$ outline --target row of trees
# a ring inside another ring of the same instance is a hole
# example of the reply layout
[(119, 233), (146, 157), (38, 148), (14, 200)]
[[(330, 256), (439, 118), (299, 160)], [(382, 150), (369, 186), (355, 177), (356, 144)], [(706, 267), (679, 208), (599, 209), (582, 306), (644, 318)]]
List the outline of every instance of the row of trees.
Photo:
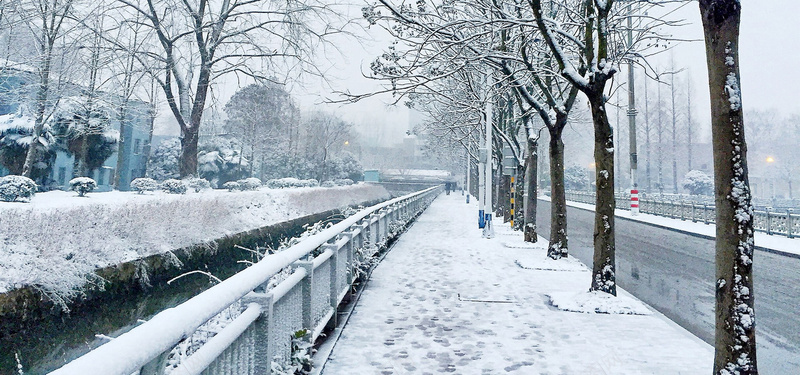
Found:
[[(137, 99), (152, 104), (154, 110), (161, 97), (181, 130), (180, 177), (198, 174), (198, 142), (204, 112), (210, 101), (213, 85), (228, 76), (248, 77), (255, 80), (270, 81), (288, 72), (317, 72), (311, 59), (312, 54), (333, 35), (341, 33), (347, 21), (338, 14), (335, 3), (312, 0), (297, 0), (274, 2), (263, 0), (199, 1), (159, 0), (107, 0), (91, 2), (84, 0), (19, 0), (0, 2), (0, 27), (3, 58), (0, 65), (2, 72), (25, 70), (32, 73), (33, 80), (27, 85), (25, 95), (34, 124), (21, 175), (32, 176), (47, 146), (54, 110), (65, 95), (63, 89), (71, 84), (82, 86), (81, 100), (91, 113), (102, 100), (103, 92), (113, 92), (114, 115), (123, 125), (131, 114), (130, 102)], [(86, 122), (83, 133), (92, 134), (97, 131)], [(128, 142), (122, 133), (121, 144)]]
[[(219, 134), (201, 138), (198, 144), (198, 176), (220, 187), (226, 182), (255, 176), (264, 181), (276, 178), (293, 177), (301, 179), (315, 179), (321, 182), (339, 179), (360, 180), (363, 169), (355, 156), (347, 151), (348, 145), (358, 137), (352, 132), (352, 125), (333, 114), (321, 111), (302, 113), (289, 93), (280, 85), (272, 83), (251, 84), (236, 92), (225, 106), (226, 119)], [(148, 175), (158, 180), (180, 177), (181, 144), (178, 138), (164, 140), (153, 152)]]
[[(614, 202), (615, 146), (609, 115), (609, 99), (619, 87), (613, 82), (624, 63), (631, 69), (638, 64), (655, 76), (645, 57), (669, 41), (658, 33), (676, 23), (654, 15), (663, 14), (662, 2), (620, 2), (612, 0), (490, 1), (485, 0), (402, 3), (380, 0), (362, 10), (369, 24), (381, 27), (397, 39), (371, 66), (374, 77), (387, 80), (386, 90), (408, 99), (410, 105), (424, 108), (434, 120), (430, 131), (460, 144), (478, 162), (477, 142), (484, 126), (491, 126), (494, 142), (489, 153), (496, 166), (503, 157), (501, 151), (505, 145), (524, 167), (530, 197), (525, 203), (535, 208), (537, 145), (541, 129), (547, 132), (552, 204), (551, 230), (548, 256), (557, 259), (568, 255), (564, 177), (565, 150), (562, 138), (565, 127), (575, 118), (577, 102), (588, 103), (593, 132), (596, 191), (592, 277), (590, 290), (616, 295)], [(738, 73), (738, 28), (741, 6), (738, 0), (700, 0), (706, 38), (711, 98), (717, 217), (717, 352), (714, 371), (718, 374), (756, 373), (752, 285), (752, 219)], [(525, 228), (535, 228), (535, 210), (525, 208)], [(499, 183), (499, 176), (487, 176), (487, 183)], [(669, 119), (675, 129), (677, 118)]]

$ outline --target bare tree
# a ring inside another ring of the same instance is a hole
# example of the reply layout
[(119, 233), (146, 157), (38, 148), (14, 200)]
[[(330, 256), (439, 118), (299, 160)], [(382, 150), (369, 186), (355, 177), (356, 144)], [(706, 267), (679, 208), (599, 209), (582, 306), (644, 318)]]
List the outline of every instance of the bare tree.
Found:
[(70, 18), (73, 11), (74, 0), (26, 0), (18, 3), (17, 13), (24, 15), (25, 24), (36, 42), (37, 62), (36, 66), (38, 82), (35, 96), (34, 125), (32, 140), (28, 149), (23, 167), (22, 174), (27, 177), (31, 177), (39, 149), (42, 145), (43, 134), (47, 111), (50, 106), (51, 76), (56, 55), (56, 44), (63, 39), (65, 35), (70, 29)]
[(324, 42), (329, 35), (341, 32), (338, 17), (330, 5), (321, 2), (296, 0), (280, 3), (261, 0), (228, 0), (222, 1), (200, 0), (196, 2), (173, 0), (117, 0), (145, 18), (156, 39), (139, 58), (153, 62), (142, 65), (155, 67), (153, 72), (166, 97), (166, 101), (181, 130), (182, 153), (180, 160), (180, 175), (184, 177), (197, 174), (197, 158), (199, 129), (211, 86), (220, 77), (230, 74), (241, 74), (262, 79), (274, 79), (276, 71), (265, 74), (265, 66), (276, 68), (281, 61), (299, 64), (299, 70), (314, 70), (308, 59), (320, 42)]
[(757, 374), (755, 322), (753, 291), (753, 213), (747, 163), (747, 150), (741, 100), (739, 62), (739, 27), (741, 15), (741, 3), (737, 0), (700, 0), (700, 12), (704, 27), (711, 107), (714, 162), (716, 218), (716, 316), (714, 373), (722, 375), (735, 374)]

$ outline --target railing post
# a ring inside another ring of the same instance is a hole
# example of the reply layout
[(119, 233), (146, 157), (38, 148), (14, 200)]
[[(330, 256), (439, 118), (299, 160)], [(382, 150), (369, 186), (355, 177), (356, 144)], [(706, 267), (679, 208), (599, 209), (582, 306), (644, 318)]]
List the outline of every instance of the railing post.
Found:
[(787, 234), (788, 238), (794, 238), (793, 229), (793, 220), (792, 216), (793, 212), (793, 209), (787, 209), (787, 220), (786, 218)]
[(261, 315), (253, 324), (253, 346), (253, 374), (270, 374), (272, 358), (270, 345), (270, 337), (269, 332), (273, 317), (273, 305), (274, 299), (272, 293), (250, 293), (242, 299), (242, 305), (247, 305), (250, 303), (256, 303), (261, 306)]
[(330, 324), (334, 327), (338, 324), (337, 315), (339, 288), (339, 266), (338, 255), (339, 251), (336, 242), (336, 237), (333, 238), (331, 243), (324, 245), (325, 251), (332, 250), (332, 254), (328, 261), (330, 264), (330, 286), (329, 299), (330, 305), (333, 310), (333, 314), (329, 324)]
[(696, 217), (696, 205), (694, 201), (692, 201), (691, 204), (691, 219), (693, 223), (697, 222)]
[(772, 220), (771, 209), (770, 207), (766, 207), (766, 232), (768, 235), (772, 235)]
[(170, 351), (169, 350), (162, 353), (158, 356), (146, 364), (142, 367), (139, 373), (141, 375), (163, 375), (165, 372), (166, 361), (167, 361)]
[(705, 203), (703, 203), (703, 220), (704, 224), (708, 224), (708, 217), (707, 210), (708, 212), (707, 204)]
[[(306, 271), (306, 275), (300, 283), (302, 290), (302, 328), (304, 329), (313, 330), (312, 306), (313, 290), (313, 261), (298, 261), (294, 263), (296, 268), (304, 268)], [(311, 335), (308, 335), (309, 339)]]
[(346, 249), (346, 265), (347, 263), (346, 281), (347, 287), (353, 283), (353, 272), (352, 268), (353, 264), (355, 244), (356, 239), (354, 233), (352, 225), (350, 230), (341, 234), (349, 239), (345, 245)]

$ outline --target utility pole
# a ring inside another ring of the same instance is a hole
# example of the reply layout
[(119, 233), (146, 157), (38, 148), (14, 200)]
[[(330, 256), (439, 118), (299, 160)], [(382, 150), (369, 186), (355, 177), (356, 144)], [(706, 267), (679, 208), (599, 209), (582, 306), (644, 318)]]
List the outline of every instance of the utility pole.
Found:
[(492, 224), (493, 209), (492, 198), (492, 141), (493, 101), (492, 93), (493, 81), (491, 68), (487, 68), (486, 79), (485, 116), (485, 146), (486, 151), (485, 168), (485, 197), (484, 208), (485, 224), (483, 228), (483, 237), (489, 239), (494, 238), (494, 230)]
[[(629, 60), (628, 89), (628, 94), (629, 141), (630, 163), (630, 175), (631, 211), (631, 215), (636, 215), (639, 213), (637, 175), (638, 164), (637, 157), (636, 132), (636, 117), (637, 111), (635, 107), (634, 63), (632, 56)], [(629, 14), (627, 22), (628, 30), (627, 35), (629, 47), (631, 49), (633, 44), (632, 21), (632, 15), (633, 5), (631, 1), (628, 8)]]
[(466, 170), (465, 183), (464, 190), (466, 190), (466, 203), (469, 204), (470, 200), (470, 179), (471, 175), (470, 160), (470, 148), (471, 136), (472, 135), (468, 134), (466, 146), (465, 150), (466, 158)]

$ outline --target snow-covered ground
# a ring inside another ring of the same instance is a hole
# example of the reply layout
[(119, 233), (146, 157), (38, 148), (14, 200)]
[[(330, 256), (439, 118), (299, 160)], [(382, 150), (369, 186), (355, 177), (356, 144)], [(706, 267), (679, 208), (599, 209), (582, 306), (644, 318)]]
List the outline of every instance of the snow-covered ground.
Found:
[[(588, 293), (590, 274), (588, 268), (571, 258), (554, 261), (547, 259), (544, 239), (533, 245), (523, 243), (521, 233), (512, 231), (505, 225), (497, 225), (495, 239), (482, 239), (476, 218), (477, 206), (465, 204), (461, 195), (440, 196), (399, 241), (373, 273), (322, 374), (414, 374), (447, 372), (461, 374), (495, 374), (508, 372), (522, 374), (696, 374), (712, 372), (714, 349), (622, 290), (617, 298)], [(584, 312), (565, 311), (553, 306), (555, 303), (567, 310), (579, 310)]]
[[(615, 216), (620, 218), (637, 221), (666, 228), (669, 228), (710, 238), (714, 238), (716, 229), (714, 224), (705, 224), (701, 222), (693, 222), (690, 220), (682, 220), (641, 213), (633, 217), (630, 211), (619, 209), (615, 209)], [(795, 256), (800, 256), (800, 238), (795, 238), (791, 239), (781, 235), (770, 235), (763, 232), (755, 232), (754, 239), (756, 247), (771, 250), (772, 252), (788, 254)], [(569, 201), (567, 201), (568, 206), (587, 210), (594, 211), (594, 205)], [(543, 196), (538, 199), (549, 202), (549, 197)]]
[(69, 298), (95, 269), (217, 239), (229, 235), (300, 217), (306, 215), (389, 197), (388, 192), (381, 186), (360, 184), (345, 187), (325, 188), (306, 188), (234, 192), (211, 190), (183, 195), (174, 195), (158, 192), (141, 195), (131, 192), (90, 193), (87, 197), (79, 197), (73, 192), (56, 191), (37, 194), (30, 203), (14, 203), (0, 202), (0, 293), (16, 287), (33, 285)]

